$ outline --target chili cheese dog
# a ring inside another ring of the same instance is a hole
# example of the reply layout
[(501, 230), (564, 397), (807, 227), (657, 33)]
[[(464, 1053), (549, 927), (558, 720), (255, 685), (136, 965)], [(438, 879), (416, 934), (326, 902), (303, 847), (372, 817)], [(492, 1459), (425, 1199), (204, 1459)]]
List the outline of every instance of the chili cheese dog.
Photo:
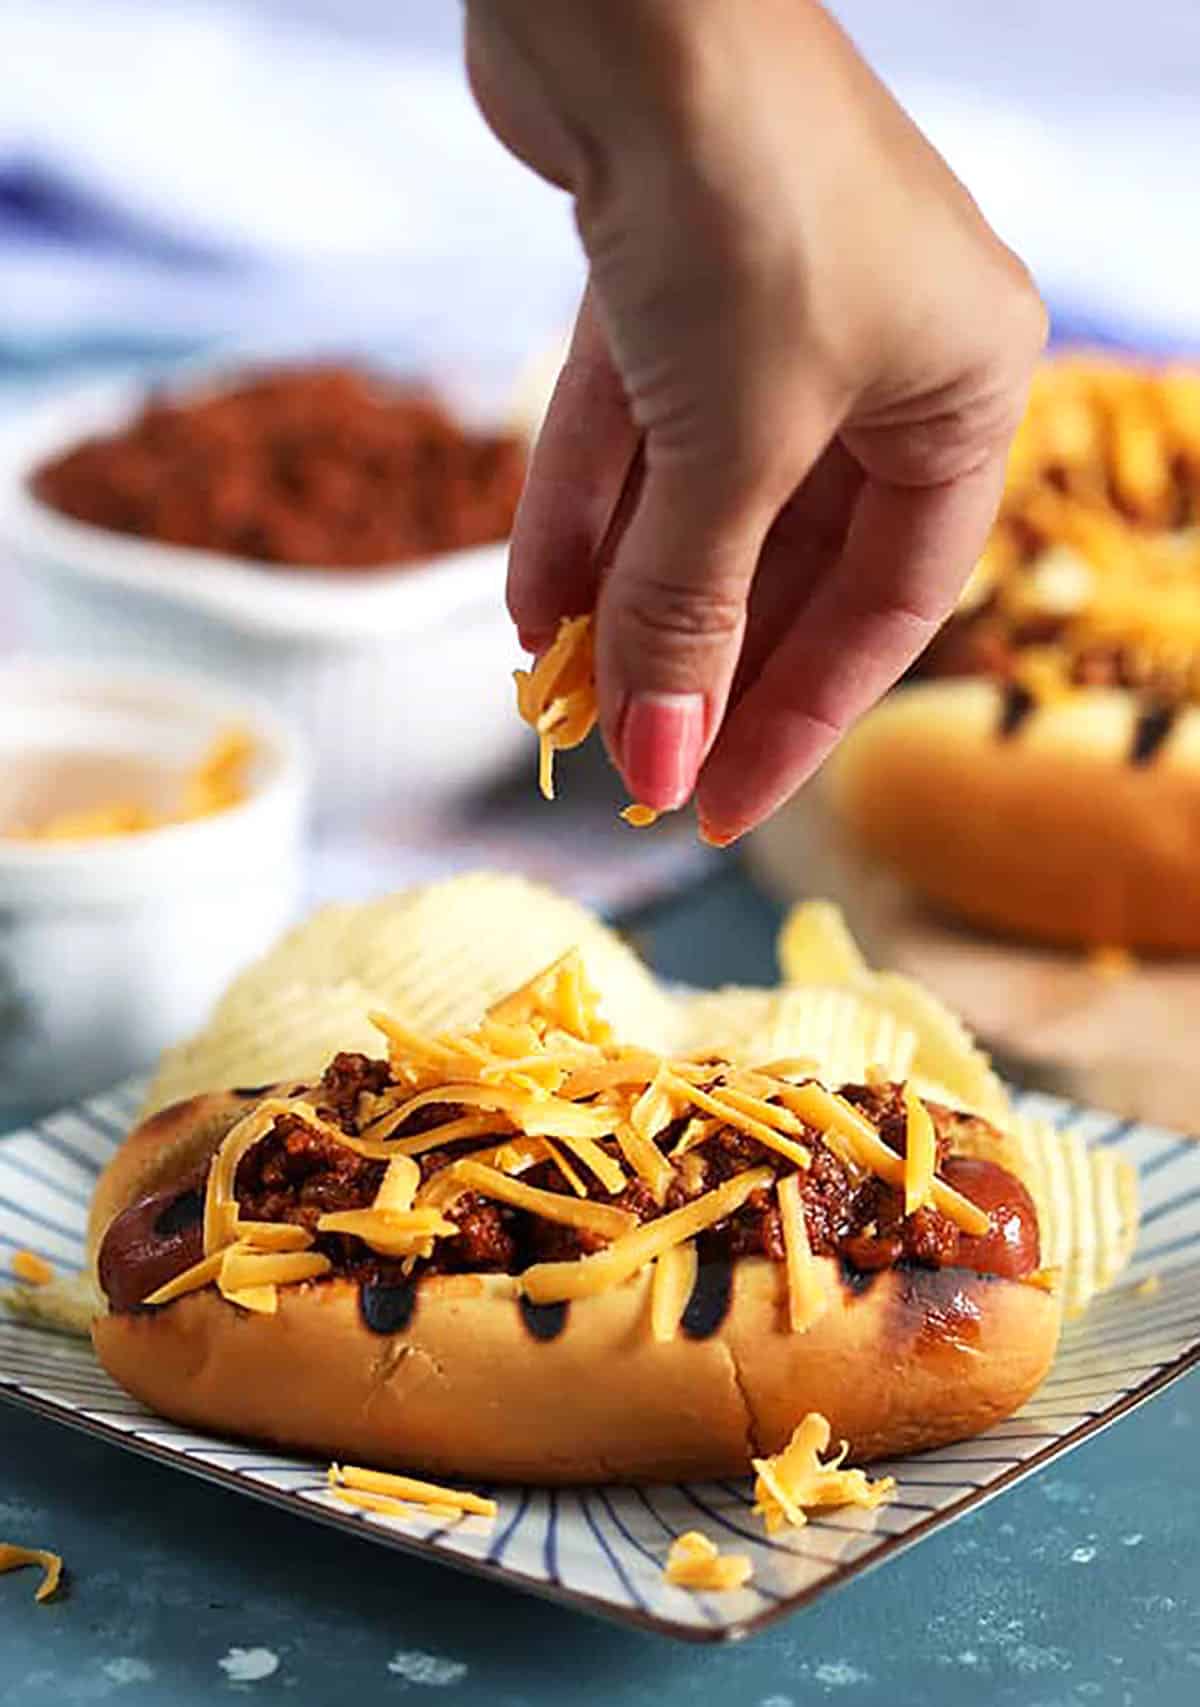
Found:
[(916, 685), (905, 686), (853, 730), (829, 766), (834, 810), (855, 840), (931, 899), (980, 924), (1054, 943), (1191, 953), (1200, 943), (1200, 536), (1200, 373), (1073, 359), (1046, 364), (1012, 454), (1001, 514), (962, 603), (922, 660)]
[(730, 1475), (785, 1445), (801, 1415), (820, 1410), (860, 1462), (971, 1436), (1020, 1406), (1046, 1373), (1057, 1342), (1060, 1307), (1041, 1270), (1036, 1209), (1019, 1177), (1020, 1149), (983, 1119), (920, 1100), (909, 1086), (885, 1082), (827, 1089), (801, 1063), (777, 1063), (753, 1073), (715, 1061), (666, 1061), (611, 1042), (569, 957), (463, 1037), (416, 1038), (388, 1022), (389, 1059), (339, 1055), (316, 1085), (200, 1096), (157, 1114), (131, 1134), (99, 1182), (88, 1236), (109, 1308), (92, 1329), (101, 1363), (134, 1395), (175, 1420), (296, 1448), (439, 1475), (565, 1483)]

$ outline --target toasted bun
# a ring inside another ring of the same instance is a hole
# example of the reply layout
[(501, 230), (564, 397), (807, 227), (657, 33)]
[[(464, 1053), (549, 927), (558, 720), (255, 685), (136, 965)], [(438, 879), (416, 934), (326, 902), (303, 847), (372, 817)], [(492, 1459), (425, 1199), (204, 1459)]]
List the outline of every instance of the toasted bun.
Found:
[[(741, 1474), (753, 1454), (780, 1450), (805, 1412), (820, 1410), (859, 1460), (890, 1456), (971, 1436), (1017, 1408), (1042, 1380), (1056, 1348), (1060, 1312), (1054, 1299), (1036, 1287), (959, 1270), (898, 1269), (849, 1279), (831, 1258), (818, 1263), (828, 1307), (806, 1333), (789, 1331), (783, 1264), (745, 1257), (726, 1269), (702, 1271), (702, 1287), (728, 1274), (727, 1302), (710, 1312), (707, 1336), (655, 1341), (650, 1328), (648, 1269), (624, 1285), (558, 1310), (530, 1311), (509, 1276), (428, 1275), (413, 1289), (407, 1319), (392, 1333), (368, 1326), (357, 1285), (342, 1277), (280, 1288), (276, 1315), (247, 1314), (208, 1288), (154, 1311), (102, 1315), (92, 1326), (97, 1355), (114, 1379), (153, 1409), (183, 1423), (302, 1450), (438, 1475), (520, 1481), (644, 1480)], [(141, 1194), (184, 1176), (253, 1102), (224, 1093), (179, 1104), (137, 1128), (101, 1179), (91, 1222), (97, 1244), (112, 1217)]]
[(981, 925), (1055, 944), (1180, 952), (1200, 951), (1200, 710), (1184, 709), (1147, 763), (1131, 762), (1140, 703), (1124, 690), (1086, 690), (1036, 708), (1009, 738), (999, 737), (1003, 696), (994, 682), (974, 678), (923, 683), (898, 691), (853, 729), (830, 764), (833, 809), (851, 837), (932, 900)]
[(179, 1422), (293, 1449), (440, 1476), (565, 1483), (742, 1475), (752, 1455), (780, 1450), (804, 1413), (820, 1410), (860, 1462), (971, 1437), (1019, 1407), (1043, 1378), (1054, 1353), (1059, 1320), (1056, 1301), (1036, 1287), (955, 1270), (884, 1270), (859, 1293), (829, 1258), (820, 1263), (829, 1308), (807, 1333), (787, 1331), (782, 1264), (746, 1257), (733, 1266), (730, 1308), (712, 1337), (655, 1342), (649, 1328), (649, 1275), (568, 1307), (559, 1333), (546, 1340), (533, 1331), (508, 1276), (428, 1276), (417, 1286), (412, 1316), (403, 1330), (381, 1335), (365, 1325), (356, 1285), (340, 1278), (281, 1289), (276, 1316), (243, 1314), (212, 1290), (191, 1294), (155, 1312), (99, 1317), (92, 1334), (101, 1363), (134, 1397)]

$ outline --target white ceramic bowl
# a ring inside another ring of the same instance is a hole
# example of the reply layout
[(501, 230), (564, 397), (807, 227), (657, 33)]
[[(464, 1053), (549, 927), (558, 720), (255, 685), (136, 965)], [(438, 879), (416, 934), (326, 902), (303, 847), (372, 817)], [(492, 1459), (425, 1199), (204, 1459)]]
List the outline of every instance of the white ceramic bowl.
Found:
[[(263, 696), (306, 736), (315, 768), (315, 808), (330, 817), (381, 806), (403, 807), (458, 795), (503, 773), (529, 745), (512, 702), (511, 666), (520, 660), (504, 604), (505, 544), (446, 554), (419, 564), (366, 573), (269, 568), (230, 556), (149, 542), (73, 521), (37, 500), (28, 483), (36, 467), (91, 433), (116, 429), (136, 411), (146, 386), (108, 383), (61, 392), (6, 424), (0, 438), (0, 527), (17, 569), (18, 617), (33, 646), (89, 660), (137, 656), (150, 666), (194, 670)], [(191, 368), (180, 384), (194, 390), (199, 375)], [(218, 385), (224, 368), (208, 376)]]
[(95, 805), (130, 792), (166, 807), (180, 778), (218, 732), (234, 723), (249, 729), (256, 745), (249, 798), (241, 805), (192, 822), (91, 842), (36, 843), (0, 838), (0, 1118), (66, 1103), (149, 1065), (163, 1048), (197, 1026), (233, 973), (269, 945), (296, 911), (305, 781), (298, 745), (275, 718), (256, 704), (186, 681), (125, 671), (87, 671), (70, 664), (18, 661), (0, 665), (0, 826), (71, 805)]

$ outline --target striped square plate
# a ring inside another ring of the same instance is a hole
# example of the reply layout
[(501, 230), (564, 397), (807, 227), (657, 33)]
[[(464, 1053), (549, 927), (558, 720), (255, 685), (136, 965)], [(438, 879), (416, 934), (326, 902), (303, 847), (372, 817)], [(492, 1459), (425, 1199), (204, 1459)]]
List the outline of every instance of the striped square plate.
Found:
[[(399, 1520), (335, 1506), (323, 1486), (323, 1465), (188, 1431), (149, 1415), (102, 1374), (87, 1346), (14, 1319), (0, 1319), (0, 1397), (128, 1448), (388, 1546), (429, 1556), (608, 1616), (684, 1638), (710, 1640), (741, 1636), (892, 1556), (1082, 1441), (1200, 1362), (1200, 1143), (1043, 1097), (1025, 1096), (1022, 1108), (1079, 1130), (1087, 1141), (1119, 1144), (1140, 1169), (1144, 1214), (1135, 1262), (1123, 1284), (1067, 1329), (1058, 1360), (1046, 1383), (1020, 1414), (973, 1441), (878, 1468), (897, 1477), (899, 1497), (875, 1511), (829, 1512), (802, 1530), (768, 1539), (752, 1513), (748, 1481), (632, 1489), (498, 1490), (500, 1517), (490, 1526), (470, 1517), (448, 1524), (421, 1517)], [(138, 1086), (127, 1086), (0, 1141), (0, 1270), (18, 1247), (32, 1249), (66, 1272), (81, 1266), (86, 1208), (94, 1176), (123, 1134), (138, 1098)], [(691, 1594), (665, 1583), (662, 1566), (672, 1536), (700, 1527), (727, 1548), (749, 1554), (755, 1571), (746, 1589), (723, 1595)]]

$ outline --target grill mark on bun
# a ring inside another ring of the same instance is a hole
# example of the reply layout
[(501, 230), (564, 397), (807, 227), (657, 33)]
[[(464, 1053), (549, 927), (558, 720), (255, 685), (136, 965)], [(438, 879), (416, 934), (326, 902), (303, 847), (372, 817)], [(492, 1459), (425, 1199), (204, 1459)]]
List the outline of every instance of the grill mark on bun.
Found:
[(534, 1339), (544, 1342), (551, 1342), (562, 1333), (566, 1325), (569, 1307), (566, 1302), (539, 1304), (522, 1295), (519, 1300), (520, 1312), (525, 1325)]
[(417, 1300), (417, 1281), (410, 1278), (394, 1282), (362, 1281), (359, 1290), (360, 1311), (365, 1325), (374, 1333), (388, 1335), (403, 1331), (409, 1324), (415, 1311)]
[(253, 1087), (235, 1087), (230, 1094), (243, 1099), (253, 1099), (262, 1097), (276, 1088), (272, 1083)]
[(733, 1262), (727, 1258), (704, 1261), (699, 1264), (693, 1288), (681, 1319), (682, 1330), (690, 1339), (706, 1339), (717, 1333), (729, 1311), (732, 1296)]
[(874, 1284), (880, 1271), (859, 1269), (842, 1256), (839, 1260), (840, 1275), (845, 1290), (857, 1296), (865, 1296)]
[(1141, 710), (1136, 723), (1130, 753), (1130, 763), (1136, 767), (1146, 766), (1152, 762), (1169, 737), (1177, 714), (1177, 707), (1164, 703), (1147, 705)]
[(1032, 692), (1020, 682), (1010, 681), (1004, 685), (1000, 717), (997, 732), (999, 739), (1010, 739), (1015, 737), (1036, 708), (1036, 701)]
[(924, 1343), (973, 1348), (979, 1340), (982, 1312), (976, 1294), (996, 1278), (959, 1268), (926, 1268), (913, 1264), (900, 1264), (896, 1267), (900, 1283), (897, 1294), (901, 1310), (907, 1318), (909, 1332), (914, 1318), (918, 1326), (918, 1339)]

